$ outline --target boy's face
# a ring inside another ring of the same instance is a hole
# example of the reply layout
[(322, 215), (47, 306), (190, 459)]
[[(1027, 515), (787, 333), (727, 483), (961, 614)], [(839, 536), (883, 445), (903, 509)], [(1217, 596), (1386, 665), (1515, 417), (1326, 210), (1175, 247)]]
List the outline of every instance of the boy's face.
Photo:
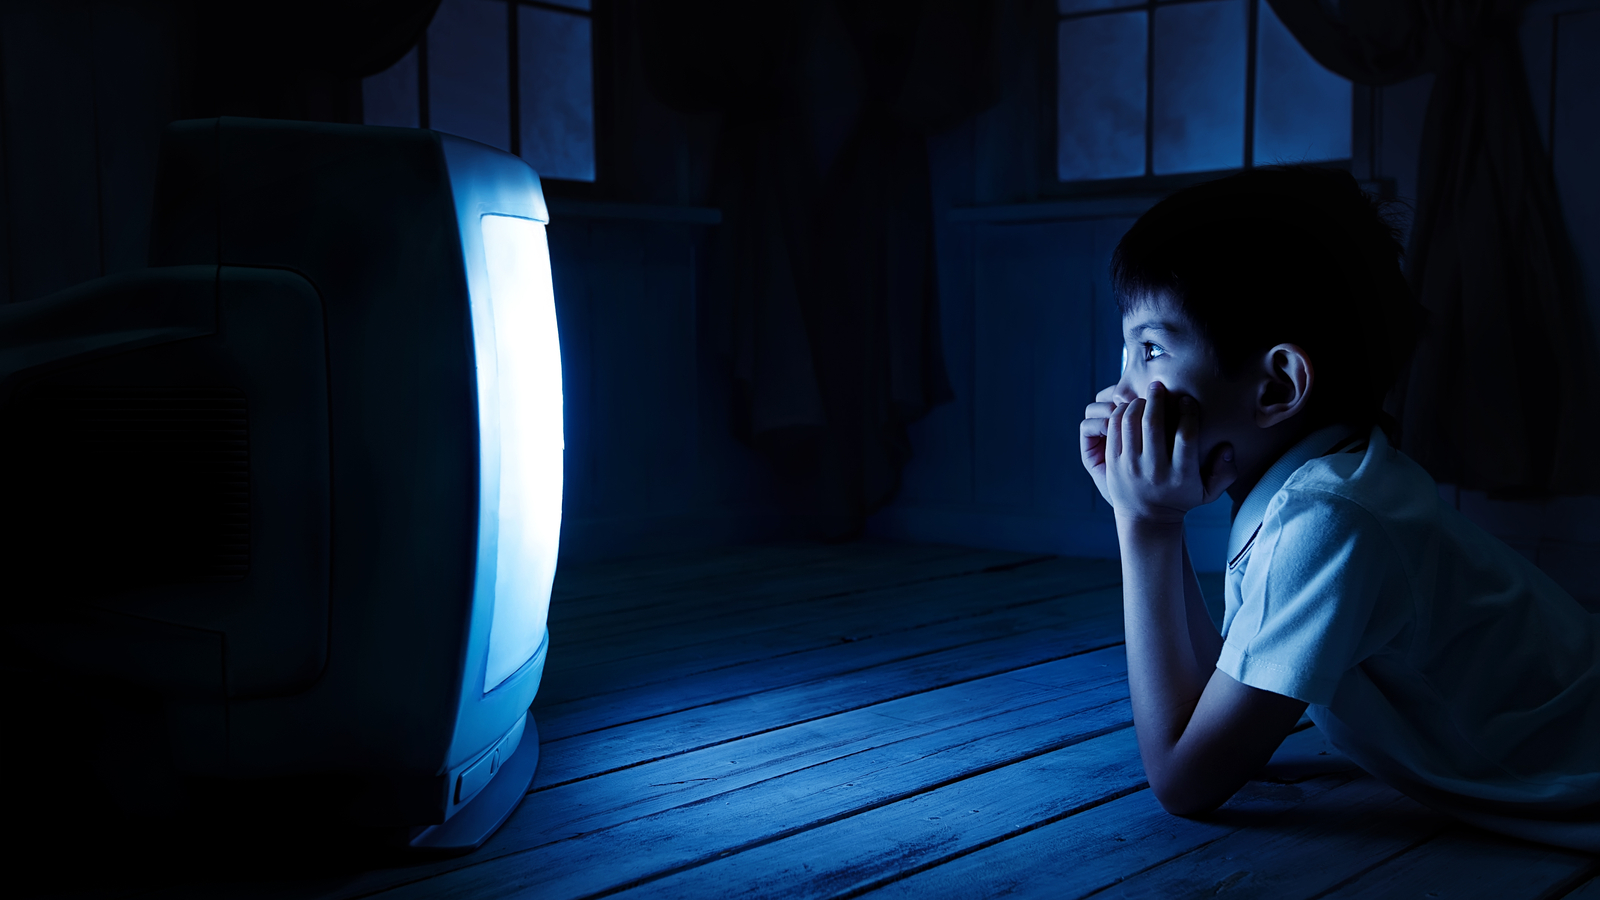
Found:
[[(1200, 457), (1203, 465), (1210, 460), (1212, 452), (1224, 442), (1239, 448), (1254, 443), (1260, 430), (1255, 421), (1255, 386), (1249, 378), (1230, 380), (1220, 376), (1211, 346), (1184, 317), (1180, 309), (1163, 295), (1148, 299), (1122, 319), (1125, 362), (1119, 382), (1098, 398), (1123, 404), (1148, 395), (1151, 382), (1159, 382), (1172, 394), (1194, 398), (1200, 408)], [(1179, 405), (1171, 403), (1169, 409), (1176, 411)]]

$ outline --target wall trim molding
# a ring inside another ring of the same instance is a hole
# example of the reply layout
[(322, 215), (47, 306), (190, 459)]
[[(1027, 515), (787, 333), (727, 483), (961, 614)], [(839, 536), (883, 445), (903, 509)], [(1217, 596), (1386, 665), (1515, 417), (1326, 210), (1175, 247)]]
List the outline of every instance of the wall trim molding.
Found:
[(1068, 199), (1012, 204), (1001, 204), (951, 208), (947, 213), (949, 222), (1024, 223), (1104, 218), (1138, 217), (1166, 196), (1162, 193), (1140, 193), (1087, 198)]
[(546, 201), (553, 221), (564, 218), (609, 219), (706, 225), (720, 224), (722, 220), (721, 210), (716, 208), (564, 199), (547, 197)]

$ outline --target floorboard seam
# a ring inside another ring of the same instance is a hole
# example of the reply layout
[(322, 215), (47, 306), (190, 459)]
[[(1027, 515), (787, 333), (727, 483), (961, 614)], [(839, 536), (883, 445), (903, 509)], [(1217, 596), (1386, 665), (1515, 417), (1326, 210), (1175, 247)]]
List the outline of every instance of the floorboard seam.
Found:
[[(665, 814), (688, 807), (704, 804), (723, 797), (806, 772), (812, 769), (835, 764), (848, 759), (908, 741), (923, 740), (945, 731), (968, 727), (991, 718), (1008, 715), (1023, 709), (1051, 702), (1041, 699), (1040, 703), (1014, 709), (926, 732), (914, 733), (878, 744), (874, 744), (748, 782), (732, 788), (639, 816), (639, 818)], [(520, 848), (513, 853), (502, 854), (500, 858), (601, 832), (625, 825), (638, 819), (627, 819), (577, 834)], [(1131, 718), (1120, 725), (1077, 736), (1053, 749), (1057, 749), (1131, 726)], [(980, 735), (942, 748), (929, 755), (953, 751), (987, 739), (988, 735)], [(1075, 716), (1088, 713), (1124, 702), (1122, 698), (1112, 700), (1084, 707), (1071, 715)], [(999, 764), (1005, 766), (1052, 750), (1046, 749)], [(952, 783), (972, 775), (947, 780)]]
[[(999, 635), (969, 642), (949, 647), (942, 647), (916, 652), (823, 676), (785, 684), (777, 688), (764, 688), (681, 707), (632, 719), (615, 722), (601, 727), (564, 735), (551, 742), (562, 741), (649, 721), (698, 709), (703, 709), (756, 696), (761, 694), (813, 685), (885, 667), (956, 650), (980, 646), (985, 643), (1012, 638), (1016, 635)], [(953, 682), (911, 692), (907, 696), (987, 677), (1003, 674), (1083, 654), (1073, 653), (1012, 669), (989, 673), (960, 681)], [(1099, 650), (1124, 643), (1118, 642), (1094, 648)], [(836, 712), (846, 712), (851, 710), (843, 709)]]
[(584, 895), (578, 900), (597, 900), (732, 856), (772, 844), (799, 834), (839, 822), (1009, 766), (1133, 727), (1131, 721), (1085, 733), (1005, 760), (911, 790), (888, 795), (875, 802), (783, 831), (660, 871), (605, 890)]
[[(830, 710), (826, 713), (805, 718), (719, 740), (680, 749), (673, 752), (655, 756), (579, 777), (537, 786), (529, 791), (529, 794), (578, 782), (693, 752), (746, 739), (768, 733), (845, 713), (868, 708), (928, 692), (993, 677), (997, 677), (1037, 666), (1123, 645), (1122, 640), (1095, 646), (1075, 652), (1034, 662), (1011, 669), (1004, 669), (967, 678), (963, 678), (902, 693), (883, 697), (861, 705)], [(559, 739), (563, 741), (620, 727), (689, 710), (675, 710), (675, 711), (612, 726), (602, 729), (565, 736)], [(689, 709), (702, 708), (758, 695), (769, 691), (758, 691), (741, 697), (729, 698)], [(858, 671), (865, 671), (873, 667), (867, 667)]]
[[(1237, 826), (1232, 829), (1167, 857), (1163, 857), (1085, 893), (1078, 895), (1077, 900), (1083, 900), (1113, 888), (1134, 877), (1168, 864), (1185, 856), (1199, 852), (1216, 843), (1231, 837), (1252, 826)], [(1353, 778), (1342, 778), (1339, 787), (1349, 783)]]
[[(1111, 584), (1097, 585), (996, 607), (978, 612), (923, 623), (905, 628), (875, 632), (864, 637), (843, 639), (842, 642), (849, 643), (896, 634), (904, 634), (963, 620), (998, 614), (1120, 586), (1120, 581)], [(683, 675), (647, 683), (565, 699), (560, 702), (570, 702), (635, 688), (667, 683)], [(818, 647), (804, 648), (759, 658), (763, 660), (774, 659), (826, 649), (831, 644)], [(782, 625), (738, 636), (742, 638), (786, 631), (788, 627)], [(750, 664), (755, 660), (728, 664), (694, 673), (699, 674)], [(686, 650), (722, 642), (716, 639), (699, 643), (670, 648), (674, 650)], [(604, 664), (608, 666), (662, 651), (652, 650), (632, 657), (620, 657)]]
[[(628, 890), (741, 853), (746, 852), (895, 803), (1015, 764), (1130, 728), (1134, 724), (1130, 721), (1076, 735), (989, 765), (909, 791), (895, 793), (868, 804), (792, 828), (682, 863), (598, 892), (582, 895), (581, 900), (593, 900)], [(495, 856), (476, 859), (465, 865), (345, 898), (351, 900), (375, 896), (404, 887), (451, 875), (476, 867), (614, 828), (626, 823), (619, 823), (608, 827), (535, 846), (522, 848)], [(744, 790), (764, 782), (787, 776), (793, 772), (780, 774), (736, 789)], [(689, 806), (702, 804), (724, 795), (719, 794), (695, 800)], [(980, 737), (938, 751), (944, 752), (984, 739)], [(820, 762), (793, 771), (798, 772), (826, 763)], [(658, 815), (672, 810), (664, 810), (651, 815)], [(1104, 802), (1117, 799), (1109, 796)]]
[(829, 900), (850, 900), (893, 883), (1004, 842), (1138, 792), (1148, 788), (1148, 781), (1139, 783), (1084, 803), (1065, 811), (976, 844), (971, 847), (870, 882), (865, 885), (831, 896)]
[(1376, 862), (1354, 873), (1348, 877), (1309, 897), (1304, 900), (1319, 900), (1332, 894), (1357, 881), (1368, 874), (1413, 851), (1436, 839), (1450, 829), (1446, 827), (1434, 831)]

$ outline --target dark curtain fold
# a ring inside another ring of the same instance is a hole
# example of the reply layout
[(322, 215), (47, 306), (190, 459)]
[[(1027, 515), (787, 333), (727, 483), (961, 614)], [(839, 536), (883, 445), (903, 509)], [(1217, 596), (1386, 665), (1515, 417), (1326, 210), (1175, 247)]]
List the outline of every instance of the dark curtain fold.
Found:
[(1550, 160), (1539, 136), (1517, 38), (1521, 2), (1505, 0), (1342, 0), (1335, 15), (1322, 0), (1269, 0), (1276, 13), (1310, 54), (1330, 70), (1363, 85), (1385, 85), (1430, 72), (1436, 75), (1426, 114), (1419, 167), (1419, 192), (1408, 252), (1410, 277), (1431, 317), (1406, 378), (1395, 393), (1404, 450), (1443, 482), (1515, 497), (1600, 492), (1600, 468), (1593, 464), (1600, 437), (1600, 375), (1593, 331), (1582, 301), (1575, 262), (1560, 211)]
[(735, 423), (742, 436), (807, 487), (817, 527), (829, 537), (857, 534), (866, 516), (893, 498), (910, 449), (904, 426), (951, 397), (943, 362), (934, 266), (932, 206), (925, 135), (974, 113), (992, 101), (991, 54), (993, 3), (988, 0), (781, 0), (658, 0), (645, 6), (642, 52), (653, 90), (664, 103), (684, 111), (718, 111), (723, 117), (712, 193), (724, 216), (711, 253), (710, 313), (720, 346), (732, 360), (738, 393)]

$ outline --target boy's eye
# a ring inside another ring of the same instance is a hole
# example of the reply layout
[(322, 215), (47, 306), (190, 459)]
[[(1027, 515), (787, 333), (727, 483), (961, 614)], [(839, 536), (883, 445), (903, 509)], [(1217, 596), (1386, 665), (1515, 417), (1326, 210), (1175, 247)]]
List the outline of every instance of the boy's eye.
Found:
[(1144, 349), (1143, 358), (1146, 362), (1162, 356), (1165, 356), (1167, 352), (1159, 346), (1149, 342), (1146, 342), (1141, 345)]

